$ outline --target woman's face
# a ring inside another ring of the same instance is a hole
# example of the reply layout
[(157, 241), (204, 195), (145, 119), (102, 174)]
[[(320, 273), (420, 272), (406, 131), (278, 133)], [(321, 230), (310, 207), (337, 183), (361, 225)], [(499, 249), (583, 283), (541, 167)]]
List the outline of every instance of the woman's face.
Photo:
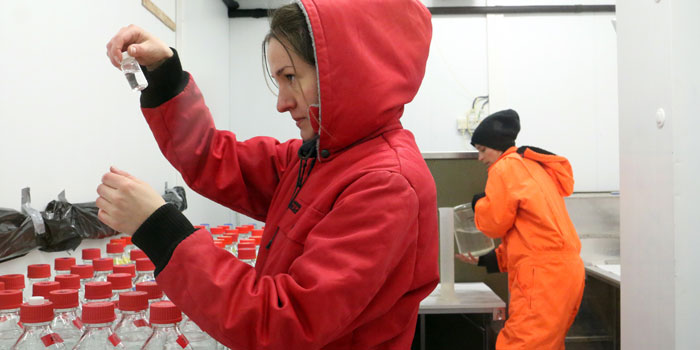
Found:
[(476, 144), (475, 147), (478, 151), (478, 160), (485, 165), (490, 166), (495, 162), (496, 162), (503, 152), (498, 150), (487, 147), (482, 145)]
[(315, 134), (309, 119), (309, 105), (318, 104), (318, 86), (316, 70), (315, 66), (306, 62), (295, 52), (290, 49), (288, 50), (277, 40), (273, 38), (268, 42), (267, 58), (271, 73), (279, 88), (277, 104), (277, 109), (280, 113), (289, 112), (300, 131), (300, 135), (303, 140), (311, 139)]

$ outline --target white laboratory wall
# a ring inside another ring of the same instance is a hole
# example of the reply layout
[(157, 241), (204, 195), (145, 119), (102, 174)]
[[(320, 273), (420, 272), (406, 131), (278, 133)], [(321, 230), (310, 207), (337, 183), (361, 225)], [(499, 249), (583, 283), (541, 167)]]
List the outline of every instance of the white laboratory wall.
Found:
[[(518, 143), (536, 145), (566, 156), (570, 159), (576, 178), (575, 191), (606, 191), (619, 189), (617, 94), (616, 35), (611, 22), (615, 14), (586, 14), (512, 15), (439, 15), (433, 17), (433, 39), (424, 82), (414, 101), (407, 105), (402, 120), (405, 127), (413, 132), (422, 151), (437, 152), (474, 150), (456, 128), (458, 118), (466, 115), (475, 96), (491, 95), (490, 112), (506, 108), (515, 108), (521, 114), (522, 130)], [(257, 135), (269, 135), (284, 140), (298, 136), (298, 131), (287, 115), (279, 115), (275, 109), (275, 97), (267, 88), (263, 79), (259, 44), (267, 30), (267, 19), (234, 18), (230, 20), (231, 72), (231, 127), (243, 140)], [(484, 1), (426, 1), (428, 6), (484, 6)], [(519, 5), (540, 4), (556, 4), (571, 5), (570, 1), (523, 1)], [(583, 4), (611, 4), (611, 2), (591, 1)]]
[[(94, 202), (101, 177), (112, 164), (128, 171), (162, 191), (165, 181), (171, 186), (184, 184), (181, 178), (160, 152), (139, 108), (139, 94), (130, 90), (121, 72), (111, 65), (105, 54), (105, 44), (120, 28), (131, 23), (141, 26), (174, 47), (179, 45), (185, 69), (194, 73), (219, 127), (228, 128), (229, 71), (228, 60), (229, 26), (224, 4), (219, 0), (194, 1), (172, 0), (153, 1), (174, 20), (178, 20), (181, 29), (177, 34), (166, 27), (137, 1), (127, 2), (66, 0), (57, 2), (0, 1), (0, 53), (2, 57), (0, 91), (0, 207), (20, 210), (20, 188), (31, 186), (33, 206), (40, 211), (65, 188), (69, 202)], [(189, 207), (184, 213), (195, 224), (206, 222), (216, 224), (231, 222), (232, 211), (199, 196), (187, 187)], [(0, 264), (0, 273), (26, 273), (26, 264), (41, 261), (52, 261), (53, 257), (64, 253), (46, 253), (34, 251), (25, 257)], [(105, 240), (85, 240), (80, 248), (97, 245), (104, 250)]]
[[(622, 286), (621, 291), (621, 331), (622, 349), (700, 349), (700, 335), (698, 331), (700, 303), (697, 297), (700, 293), (700, 257), (697, 252), (700, 241), (697, 231), (697, 200), (700, 196), (700, 164), (696, 153), (700, 140), (694, 134), (699, 127), (700, 103), (697, 98), (700, 85), (700, 70), (697, 65), (700, 55), (700, 45), (697, 40), (700, 24), (696, 19), (700, 9), (700, 2), (694, 0), (654, 1), (620, 0), (618, 6), (620, 141), (621, 237)], [(657, 124), (657, 112), (664, 109), (666, 120), (660, 129)]]

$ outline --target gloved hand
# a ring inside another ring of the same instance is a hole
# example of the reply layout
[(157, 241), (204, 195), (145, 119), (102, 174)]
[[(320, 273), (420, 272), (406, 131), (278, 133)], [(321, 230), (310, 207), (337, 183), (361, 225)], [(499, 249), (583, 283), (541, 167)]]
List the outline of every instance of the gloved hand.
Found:
[(475, 207), (478, 200), (486, 196), (485, 192), (481, 192), (483, 193), (478, 193), (473, 196), (471, 204), (472, 204), (472, 209), (475, 213)]

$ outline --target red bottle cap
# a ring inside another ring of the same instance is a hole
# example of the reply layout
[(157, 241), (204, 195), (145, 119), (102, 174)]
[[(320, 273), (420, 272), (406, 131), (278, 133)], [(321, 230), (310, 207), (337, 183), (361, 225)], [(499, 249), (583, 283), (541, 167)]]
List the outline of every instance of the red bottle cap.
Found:
[(255, 237), (262, 237), (263, 233), (263, 230), (261, 229), (253, 229), (252, 232), (252, 236)]
[[(227, 230), (227, 232), (223, 234), (225, 235), (223, 236), (228, 236), (232, 238), (233, 240), (233, 242), (237, 242), (239, 237), (238, 233), (236, 232), (230, 232), (228, 231), (233, 231), (231, 230)], [(236, 231), (237, 230), (233, 230), (234, 231)]]
[(119, 238), (110, 239), (109, 243), (116, 243), (124, 245), (126, 244), (126, 241), (121, 237)]
[(120, 273), (115, 273), (107, 275), (107, 280), (112, 283), (112, 290), (121, 290), (130, 289), (133, 287), (132, 282), (132, 277), (130, 274)]
[(226, 244), (224, 241), (216, 240), (218, 241), (214, 241), (214, 245), (219, 248), (225, 248)]
[(22, 303), (23, 294), (21, 290), (4, 290), (0, 292), (0, 310), (18, 309)]
[(124, 246), (123, 241), (118, 242), (120, 243), (111, 243), (107, 244), (106, 249), (107, 253), (110, 254), (120, 254), (124, 252)]
[(76, 274), (80, 276), (80, 279), (89, 279), (94, 277), (94, 269), (92, 265), (82, 264), (80, 265), (73, 265), (70, 270), (72, 274)]
[(239, 226), (235, 228), (237, 229), (239, 234), (243, 233), (247, 233), (251, 231), (251, 229), (246, 226)]
[(253, 242), (240, 242), (238, 245), (238, 249), (255, 249), (255, 243)]
[(0, 282), (0, 290), (5, 290), (5, 284), (4, 282)]
[(54, 305), (54, 309), (63, 309), (74, 308), (79, 305), (79, 301), (78, 290), (72, 289), (58, 289), (52, 291), (48, 293), (48, 298)]
[(123, 311), (137, 311), (146, 310), (148, 307), (148, 293), (143, 291), (133, 291), (129, 292), (119, 293), (119, 309)]
[(224, 233), (226, 229), (222, 227), (215, 227), (211, 228), (211, 234), (214, 235), (220, 235)]
[(61, 258), (56, 258), (54, 261), (54, 269), (58, 271), (70, 271), (70, 267), (74, 265), (76, 265), (76, 259), (73, 257), (59, 257)]
[(109, 299), (113, 297), (112, 288), (112, 284), (109, 282), (90, 282), (85, 284), (85, 293), (84, 297), (88, 300), (105, 299)]
[(114, 260), (111, 258), (98, 258), (92, 260), (92, 265), (94, 269), (94, 271), (112, 271), (114, 267)]
[(54, 280), (60, 283), (61, 289), (69, 289), (80, 290), (80, 276), (76, 274), (67, 274), (65, 275), (58, 275), (54, 277)]
[(141, 258), (147, 258), (147, 255), (142, 250), (138, 249), (134, 249), (130, 251), (130, 260), (133, 261), (134, 261)]
[(99, 248), (86, 248), (82, 249), (82, 259), (85, 260), (92, 260), (96, 258), (100, 258), (101, 257), (101, 253)]
[(126, 244), (126, 245), (130, 245), (134, 244), (132, 242), (132, 237), (130, 236), (125, 236), (121, 238)]
[(222, 236), (218, 239), (222, 241), (227, 245), (229, 245), (233, 244), (233, 237), (227, 236)]
[(134, 264), (127, 264), (123, 265), (120, 265), (114, 266), (113, 272), (116, 273), (124, 273), (129, 274), (132, 278), (135, 277), (136, 273), (136, 268)]
[(20, 309), (20, 322), (25, 323), (37, 323), (50, 322), (54, 317), (54, 308), (52, 303), (48, 300), (44, 300), (42, 304), (31, 304), (31, 302), (21, 304)]
[(85, 303), (82, 307), (82, 321), (87, 324), (94, 324), (111, 323), (116, 319), (115, 314), (114, 307), (114, 303), (110, 302), (91, 302)]
[(60, 289), (60, 283), (53, 281), (43, 281), (41, 282), (37, 282), (32, 285), (33, 289), (33, 296), (41, 296), (48, 300), (48, 293), (54, 290)]
[(24, 275), (20, 274), (8, 274), (0, 276), (0, 281), (5, 283), (5, 289), (9, 290), (12, 289), (17, 289), (21, 290), (25, 288), (25, 282)]
[(256, 257), (256, 253), (254, 248), (240, 248), (240, 246), (239, 245), (238, 254), (238, 258), (244, 260), (242, 259), (248, 260), (255, 259)]
[(140, 282), (135, 285), (135, 289), (138, 291), (143, 291), (147, 293), (149, 301), (150, 300), (163, 298), (163, 294), (162, 289), (158, 286), (157, 282), (151, 281), (147, 282)]
[(182, 319), (182, 314), (179, 308), (169, 301), (162, 301), (151, 304), (150, 309), (150, 322), (153, 324), (172, 324), (180, 322)]
[(262, 237), (256, 236), (252, 237), (254, 238), (255, 245), (258, 246), (262, 243), (261, 242)]
[(49, 278), (51, 275), (51, 268), (49, 264), (33, 264), (27, 266), (27, 278), (35, 279), (42, 278)]
[(136, 270), (139, 271), (154, 271), (155, 267), (153, 263), (147, 258), (136, 259)]

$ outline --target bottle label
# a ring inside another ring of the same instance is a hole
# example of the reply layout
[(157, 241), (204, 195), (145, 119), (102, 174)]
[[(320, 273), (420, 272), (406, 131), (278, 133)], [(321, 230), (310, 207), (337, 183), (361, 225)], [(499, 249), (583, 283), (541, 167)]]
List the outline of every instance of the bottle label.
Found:
[(57, 343), (63, 343), (63, 339), (57, 334), (55, 333), (51, 333), (41, 337), (41, 339), (45, 347), (48, 347)]
[(140, 319), (133, 321), (133, 324), (137, 327), (145, 327), (149, 326), (148, 322), (145, 322), (147, 321), (143, 319)]
[(112, 333), (108, 338), (109, 341), (115, 346), (119, 345), (122, 342), (116, 333)]
[(180, 345), (183, 349), (186, 348), (189, 343), (189, 342), (185, 336), (181, 334), (182, 335), (179, 335), (176, 341), (178, 345)]
[(82, 330), (83, 326), (83, 324), (80, 318), (78, 317), (72, 322), (75, 327)]

